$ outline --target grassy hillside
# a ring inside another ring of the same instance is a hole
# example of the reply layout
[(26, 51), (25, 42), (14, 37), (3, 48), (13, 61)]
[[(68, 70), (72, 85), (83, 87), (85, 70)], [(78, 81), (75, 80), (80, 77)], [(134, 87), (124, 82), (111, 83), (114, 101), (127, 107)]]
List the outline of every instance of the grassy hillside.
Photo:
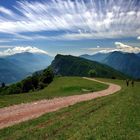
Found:
[(87, 80), (79, 77), (56, 77), (53, 82), (44, 89), (36, 92), (24, 93), (20, 94), (8, 95), (1, 95), (0, 98), (0, 107), (8, 106), (10, 105), (22, 103), (34, 101), (34, 100), (47, 99), (55, 97), (63, 96), (67, 96), (77, 94), (82, 94), (86, 92), (82, 90), (85, 89), (93, 91), (97, 91), (102, 90), (108, 87), (107, 86), (107, 85), (102, 84), (92, 81)]
[(115, 94), (89, 101), (80, 103), (77, 104), (53, 113), (50, 113), (36, 119), (22, 123), (18, 125), (1, 130), (0, 131), (1, 140), (8, 139), (15, 139), (38, 140), (42, 139), (43, 140), (47, 139), (56, 140), (60, 139), (63, 140), (67, 139), (78, 140), (84, 140), (88, 139), (92, 140), (96, 139), (101, 140), (136, 140), (140, 139), (139, 131), (140, 129), (140, 124), (139, 120), (140, 112), (139, 107), (140, 109), (140, 95), (139, 91), (140, 83), (136, 83), (134, 88), (130, 87), (126, 87), (125, 82), (120, 80), (106, 80), (109, 81), (114, 82), (122, 86), (122, 90)]
[(119, 78), (126, 78), (126, 76), (120, 72), (106, 65), (98, 63), (98, 62), (88, 60), (83, 58), (71, 56), (72, 55), (57, 55), (51, 65), (54, 70), (55, 73), (58, 74), (65, 76), (88, 76), (89, 71), (91, 70), (95, 70), (96, 72), (96, 77), (105, 77), (110, 78), (114, 77)]

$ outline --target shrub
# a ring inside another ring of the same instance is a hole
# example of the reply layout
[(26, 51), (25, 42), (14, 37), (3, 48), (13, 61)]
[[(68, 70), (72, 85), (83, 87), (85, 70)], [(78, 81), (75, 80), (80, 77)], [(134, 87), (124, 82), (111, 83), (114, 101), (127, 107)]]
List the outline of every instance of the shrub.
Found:
[(93, 69), (89, 71), (88, 74), (90, 77), (95, 77), (97, 74), (97, 72)]
[(52, 67), (48, 67), (48, 68), (44, 70), (41, 76), (40, 81), (46, 84), (48, 84), (52, 82), (54, 77), (54, 74), (52, 69), (50, 68)]
[(26, 79), (22, 81), (22, 92), (29, 92), (29, 91), (34, 89), (34, 87), (32, 83), (32, 77), (30, 77), (26, 78)]

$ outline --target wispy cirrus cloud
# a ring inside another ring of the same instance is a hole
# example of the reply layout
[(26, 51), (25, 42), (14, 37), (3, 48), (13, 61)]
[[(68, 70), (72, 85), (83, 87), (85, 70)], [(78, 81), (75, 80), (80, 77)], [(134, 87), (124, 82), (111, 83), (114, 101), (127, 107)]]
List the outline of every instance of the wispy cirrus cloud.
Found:
[(140, 36), (138, 36), (137, 39), (140, 40)]
[(14, 14), (12, 11), (4, 7), (0, 6), (0, 14), (5, 14), (11, 16), (15, 15)]
[[(4, 7), (0, 7), (0, 12), (12, 16), (10, 17), (3, 15), (0, 16), (0, 32), (18, 34), (26, 32), (50, 31), (60, 31), (62, 30), (68, 33), (61, 34), (54, 37), (49, 38), (52, 39), (65, 40), (63, 39), (74, 40), (87, 39), (110, 38), (133, 37), (140, 36), (140, 2), (137, 0), (117, 0), (119, 1), (111, 0), (105, 0), (101, 1), (93, 0), (85, 0), (87, 1), (81, 0), (52, 0), (50, 1), (47, 0), (43, 1), (19, 1), (16, 6), (14, 6), (17, 12), (12, 11)], [(25, 39), (31, 39), (24, 36), (18, 36)], [(44, 40), (45, 39), (49, 39), (47, 36)]]

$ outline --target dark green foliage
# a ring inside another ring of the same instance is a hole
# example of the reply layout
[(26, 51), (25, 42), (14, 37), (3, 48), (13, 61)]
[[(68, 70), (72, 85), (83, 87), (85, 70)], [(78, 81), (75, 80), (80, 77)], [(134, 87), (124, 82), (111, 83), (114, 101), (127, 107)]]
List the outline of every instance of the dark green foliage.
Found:
[(22, 87), (19, 86), (19, 84), (13, 84), (10, 86), (9, 87), (7, 90), (8, 94), (12, 94), (11, 93), (13, 94), (17, 94), (22, 92)]
[(65, 56), (61, 55), (57, 55), (51, 65), (55, 73), (59, 75), (66, 76), (88, 76), (90, 70), (94, 69), (97, 72), (96, 77), (104, 77), (108, 78), (115, 77), (119, 79), (123, 79), (127, 77), (122, 73), (106, 65), (98, 63), (98, 62), (87, 60), (83, 58), (76, 57), (68, 55)]
[(16, 94), (28, 92), (37, 90), (42, 89), (47, 86), (47, 85), (53, 81), (54, 75), (52, 69), (49, 67), (43, 71), (39, 74), (33, 74), (33, 75), (28, 77), (20, 82), (19, 82), (15, 84), (13, 84), (9, 86), (5, 87), (4, 83), (0, 89), (0, 94)]
[(34, 89), (34, 87), (32, 81), (32, 77), (30, 77), (26, 78), (26, 79), (22, 81), (22, 91), (25, 92), (29, 92), (29, 91)]
[(3, 82), (1, 85), (2, 89), (3, 88), (5, 87), (5, 83)]
[(41, 89), (39, 90), (44, 89), (44, 87), (48, 86), (42, 82), (39, 82), (38, 87), (38, 89)]
[(54, 77), (54, 75), (51, 67), (48, 67), (48, 68), (44, 70), (41, 76), (41, 77), (40, 81), (47, 84), (51, 83)]
[(97, 72), (93, 69), (88, 72), (90, 73), (88, 73), (90, 77), (95, 77), (97, 74)]
[(38, 87), (39, 81), (39, 76), (36, 75), (31, 77), (32, 79), (32, 84), (35, 89), (39, 88)]

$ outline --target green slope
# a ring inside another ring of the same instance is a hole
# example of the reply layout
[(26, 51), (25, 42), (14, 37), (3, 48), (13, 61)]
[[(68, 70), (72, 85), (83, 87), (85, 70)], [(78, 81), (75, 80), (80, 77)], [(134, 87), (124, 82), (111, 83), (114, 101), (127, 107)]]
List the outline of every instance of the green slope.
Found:
[(57, 55), (51, 65), (54, 70), (55, 73), (60, 75), (67, 76), (88, 76), (88, 72), (93, 69), (95, 70), (97, 74), (96, 77), (103, 77), (110, 78), (114, 77), (119, 78), (126, 78), (126, 76), (120, 72), (106, 65), (96, 62), (84, 59), (84, 58), (75, 57), (70, 55)]
[(140, 83), (136, 83), (134, 88), (130, 87), (126, 87), (125, 82), (120, 80), (105, 80), (107, 81), (114, 82), (122, 86), (122, 90), (115, 94), (89, 101), (80, 103), (77, 104), (53, 113), (50, 113), (36, 119), (29, 121), (1, 130), (0, 131), (1, 140), (7, 139), (34, 140), (64, 140), (68, 139), (75, 140), (136, 140), (140, 139), (139, 131), (140, 129), (140, 124), (139, 120), (140, 112), (139, 107), (140, 109), (140, 95), (139, 91)]
[(0, 108), (2, 107), (9, 106), (15, 104), (17, 104), (29, 102), (37, 100), (46, 99), (48, 99), (56, 97), (64, 96), (68, 96), (76, 94), (82, 94), (87, 93), (81, 89), (86, 89), (90, 91), (97, 91), (102, 90), (108, 87), (107, 85), (101, 84), (93, 81), (89, 81), (85, 79), (78, 77), (56, 77), (53, 82), (50, 84), (44, 89), (39, 91), (26, 93), (19, 94), (7, 95), (0, 95)]

